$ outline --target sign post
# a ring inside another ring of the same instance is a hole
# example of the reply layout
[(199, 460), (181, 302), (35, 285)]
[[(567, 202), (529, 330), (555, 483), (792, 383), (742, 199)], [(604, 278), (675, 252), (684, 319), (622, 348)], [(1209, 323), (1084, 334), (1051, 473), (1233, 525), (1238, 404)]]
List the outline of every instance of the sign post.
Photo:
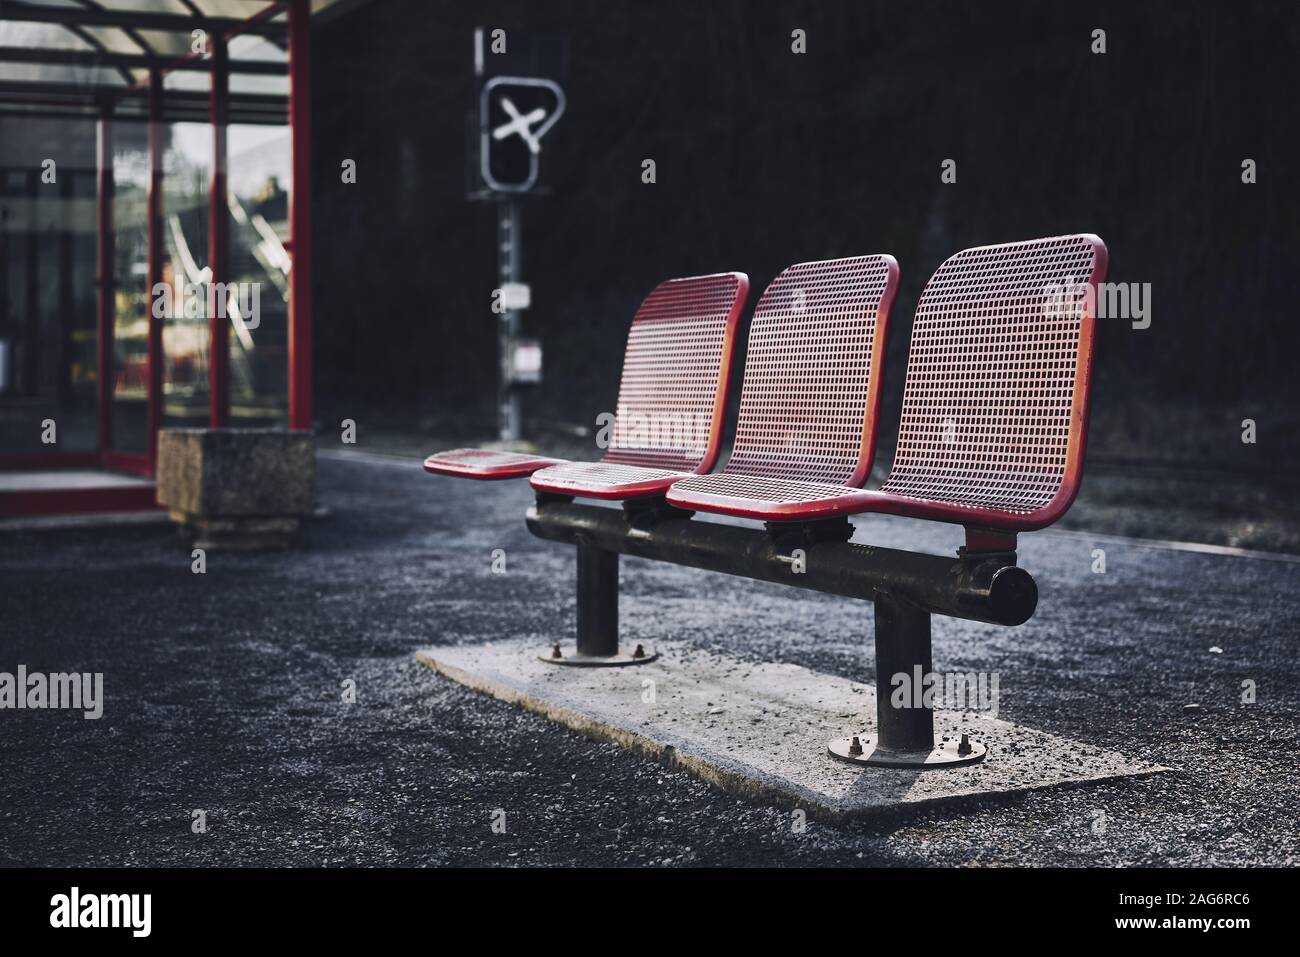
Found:
[[(492, 299), (498, 316), (498, 439), (512, 443), (522, 438), (520, 388), (541, 381), (541, 350), (539, 342), (522, 338), (522, 311), (531, 305), (531, 291), (522, 279), (522, 228), (520, 196), (538, 191), (542, 140), (565, 111), (565, 94), (556, 80), (536, 75), (517, 75), (515, 67), (525, 58), (504, 56), (507, 42), (527, 46), (527, 37), (507, 38), (504, 31), (493, 31), (493, 54), (485, 52), (483, 28), (475, 30), (475, 69), (478, 100), (470, 125), (471, 198), (492, 200), (496, 208), (497, 232), (498, 288)], [(501, 59), (505, 71), (485, 78), (489, 63)], [(547, 68), (534, 59), (526, 66)]]
[(504, 308), (498, 326), (499, 353), (498, 412), (499, 439), (503, 441), (518, 441), (521, 436), (521, 418), (520, 395), (514, 384), (514, 345), (520, 331), (521, 321), (520, 312), (506, 297), (504, 291), (511, 285), (521, 284), (521, 251), (518, 239), (521, 228), (518, 204), (514, 199), (502, 196), (496, 203), (498, 218), (498, 255), (500, 287), (503, 291), (500, 300)]

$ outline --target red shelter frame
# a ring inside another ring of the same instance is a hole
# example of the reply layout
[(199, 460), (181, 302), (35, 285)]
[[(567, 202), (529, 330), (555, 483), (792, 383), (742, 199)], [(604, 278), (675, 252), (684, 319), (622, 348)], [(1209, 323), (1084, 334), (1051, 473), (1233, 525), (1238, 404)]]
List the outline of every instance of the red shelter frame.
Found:
[[(64, 84), (0, 84), (0, 107), (15, 102), (29, 109), (15, 115), (97, 119), (96, 309), (97, 313), (97, 449), (86, 452), (0, 454), (0, 469), (48, 469), (101, 467), (153, 478), (157, 463), (158, 432), (162, 425), (164, 355), (161, 320), (149, 309), (147, 341), (147, 445), (145, 453), (129, 454), (113, 450), (114, 235), (113, 230), (113, 131), (118, 105), (125, 97), (146, 96), (148, 125), (147, 272), (150, 291), (162, 280), (163, 254), (162, 123), (198, 119), (192, 94), (176, 108), (181, 111), (169, 120), (164, 78), (171, 70), (207, 70), (211, 78), (206, 114), (213, 131), (213, 160), (209, 191), (209, 261), (212, 283), (227, 281), (229, 241), (226, 211), (226, 134), (228, 123), (245, 115), (274, 116), (264, 111), (286, 105), (291, 148), (290, 239), (284, 244), (290, 256), (288, 330), (288, 428), (300, 431), (312, 429), (311, 318), (310, 32), (311, 0), (277, 0), (245, 20), (73, 7), (26, 6), (0, 10), (0, 18), (60, 24), (73, 28), (93, 17), (95, 26), (186, 31), (201, 28), (208, 32), (208, 49), (165, 63), (142, 58), (137, 63), (148, 66), (147, 78), (128, 86), (69, 91)], [(0, 516), (156, 508), (153, 483), (145, 485), (0, 491)], [(224, 428), (230, 423), (229, 320), (215, 315), (209, 318), (209, 427)], [(246, 30), (287, 37), (288, 65), (254, 61), (231, 64), (226, 44)], [(245, 72), (261, 74), (288, 72), (289, 98), (231, 94), (230, 73)], [(102, 62), (120, 67), (131, 58), (105, 54)], [(24, 52), (24, 62), (40, 62), (41, 51)], [(60, 51), (49, 50), (49, 63), (65, 62)], [(287, 13), (287, 25), (274, 19)]]

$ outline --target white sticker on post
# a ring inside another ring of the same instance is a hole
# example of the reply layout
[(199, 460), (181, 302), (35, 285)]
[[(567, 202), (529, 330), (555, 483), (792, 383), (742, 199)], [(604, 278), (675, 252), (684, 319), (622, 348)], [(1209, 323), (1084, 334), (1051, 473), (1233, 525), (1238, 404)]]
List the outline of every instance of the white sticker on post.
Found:
[(512, 383), (540, 383), (542, 379), (542, 352), (541, 343), (534, 339), (516, 339), (513, 346), (511, 368)]
[(531, 290), (529, 284), (512, 282), (501, 285), (501, 303), (506, 311), (520, 310), (529, 308), (531, 303)]

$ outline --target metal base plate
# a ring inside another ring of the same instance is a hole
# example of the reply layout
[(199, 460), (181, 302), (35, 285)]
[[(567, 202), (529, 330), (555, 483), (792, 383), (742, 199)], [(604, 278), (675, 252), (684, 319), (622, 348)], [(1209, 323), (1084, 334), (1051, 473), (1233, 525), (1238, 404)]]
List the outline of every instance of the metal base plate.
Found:
[[(575, 651), (568, 651), (557, 645), (538, 656), (540, 660), (549, 664), (579, 667), (616, 667), (645, 664), (655, 660), (660, 656), (657, 652), (645, 650), (640, 644), (636, 646), (633, 653), (620, 653), (610, 656), (596, 656), (579, 654)], [(557, 649), (562, 653), (560, 657), (554, 656)]]
[[(901, 768), (915, 768), (924, 769), (973, 763), (983, 759), (987, 752), (986, 746), (978, 741), (967, 739), (967, 753), (962, 753), (961, 735), (945, 735), (930, 751), (887, 751), (876, 747), (876, 736), (863, 733), (854, 738), (843, 738), (832, 740), (827, 747), (829, 754), (839, 760), (854, 764)], [(854, 748), (855, 740), (858, 746)]]

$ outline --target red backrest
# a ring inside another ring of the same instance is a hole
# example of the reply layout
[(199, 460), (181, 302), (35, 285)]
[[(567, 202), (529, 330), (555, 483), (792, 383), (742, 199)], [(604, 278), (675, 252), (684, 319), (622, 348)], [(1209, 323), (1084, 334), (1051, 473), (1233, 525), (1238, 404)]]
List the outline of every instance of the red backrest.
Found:
[(1035, 527), (1053, 520), (1070, 505), (1078, 486), (1085, 439), (1095, 323), (1095, 285), (1104, 279), (1108, 252), (1098, 236), (1079, 234), (963, 250), (946, 261), (928, 283), (919, 302), (911, 337), (899, 436), (894, 462), (882, 493), (995, 510), (1008, 516), (1040, 513)]
[(726, 391), (730, 378), (737, 323), (748, 293), (748, 276), (734, 272), (665, 281), (655, 288), (637, 310), (628, 337), (613, 428), (603, 461), (688, 472), (710, 470), (718, 459)]
[(867, 478), (873, 456), (888, 315), (897, 290), (899, 267), (891, 255), (875, 255), (791, 265), (776, 277), (761, 296), (750, 327), (736, 439), (725, 473), (858, 485)]

